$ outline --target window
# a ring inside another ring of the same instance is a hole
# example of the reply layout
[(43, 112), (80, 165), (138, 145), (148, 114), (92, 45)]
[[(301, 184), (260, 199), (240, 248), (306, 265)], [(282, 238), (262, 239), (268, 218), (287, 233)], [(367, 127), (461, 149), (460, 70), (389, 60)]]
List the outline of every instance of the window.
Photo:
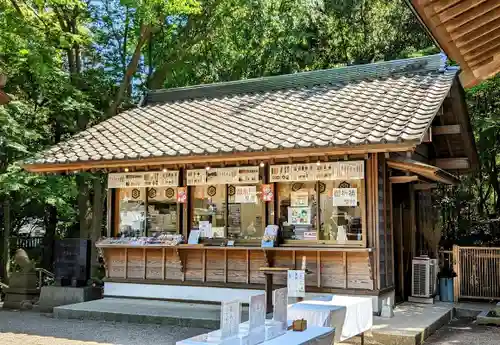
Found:
[(363, 241), (363, 228), (364, 192), (364, 179), (357, 180), (337, 181), (327, 181), (319, 183), (320, 199), (320, 227), (319, 240), (334, 241), (339, 244), (354, 241)]
[(342, 181), (302, 182), (278, 183), (279, 217), (279, 222), (284, 240), (311, 240), (326, 241), (339, 244), (352, 243), (363, 243), (364, 230), (365, 188), (364, 179)]
[(254, 239), (259, 239), (263, 236), (265, 225), (265, 203), (261, 200), (260, 193), (260, 185), (228, 185), (228, 227), (227, 238)]
[(211, 226), (213, 237), (220, 238), (225, 238), (226, 216), (225, 210), (226, 198), (226, 185), (208, 185), (204, 186), (194, 186), (193, 212), (192, 227), (199, 227), (202, 223), (199, 222), (208, 222)]
[(176, 187), (156, 187), (154, 188), (127, 188), (119, 190), (119, 214), (120, 218), (119, 229), (119, 236), (132, 237), (139, 237), (146, 236), (150, 237), (162, 234), (179, 234), (178, 217), (180, 211), (176, 198)]
[(279, 223), (283, 232), (282, 234), (284, 239), (303, 240), (317, 240), (317, 207), (316, 186), (316, 182), (293, 182), (289, 183), (278, 183), (279, 217)]
[[(244, 239), (260, 239), (264, 232), (265, 224), (265, 203), (261, 200), (260, 193), (260, 185), (209, 185), (207, 186), (195, 186), (194, 189), (192, 228), (203, 227), (210, 224), (213, 238)], [(202, 238), (205, 234), (202, 231)]]
[(146, 200), (144, 188), (133, 188), (128, 189), (120, 189), (119, 194), (120, 198), (119, 201), (119, 236), (132, 237), (139, 237), (145, 235), (145, 227), (146, 211), (145, 200)]
[(178, 206), (176, 198), (176, 188), (172, 187), (159, 187), (155, 188), (147, 188), (147, 229), (148, 236), (152, 236), (155, 234), (163, 234), (167, 233), (174, 234), (178, 233)]

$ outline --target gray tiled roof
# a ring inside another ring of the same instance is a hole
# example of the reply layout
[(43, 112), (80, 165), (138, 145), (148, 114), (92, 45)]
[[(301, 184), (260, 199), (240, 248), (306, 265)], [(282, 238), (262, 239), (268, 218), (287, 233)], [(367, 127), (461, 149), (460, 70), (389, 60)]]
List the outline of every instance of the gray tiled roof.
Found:
[(420, 142), (426, 130), (447, 94), (458, 71), (443, 68), (441, 56), (434, 56), (280, 76), (159, 91), (148, 93), (144, 106), (127, 111), (88, 129), (38, 155), (27, 164), (64, 163), (105, 160), (135, 159), (165, 156), (190, 155), (206, 155), (233, 152), (256, 151), (309, 147), (347, 146), (408, 141)]

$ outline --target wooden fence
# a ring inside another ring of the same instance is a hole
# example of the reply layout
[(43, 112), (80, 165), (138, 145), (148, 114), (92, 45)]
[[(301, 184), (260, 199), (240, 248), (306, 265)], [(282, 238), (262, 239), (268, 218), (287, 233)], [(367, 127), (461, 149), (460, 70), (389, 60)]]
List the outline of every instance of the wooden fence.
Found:
[(453, 267), (457, 275), (454, 285), (454, 291), (455, 301), (461, 298), (474, 299), (500, 299), (500, 248), (486, 247), (464, 247), (454, 246), (452, 254)]

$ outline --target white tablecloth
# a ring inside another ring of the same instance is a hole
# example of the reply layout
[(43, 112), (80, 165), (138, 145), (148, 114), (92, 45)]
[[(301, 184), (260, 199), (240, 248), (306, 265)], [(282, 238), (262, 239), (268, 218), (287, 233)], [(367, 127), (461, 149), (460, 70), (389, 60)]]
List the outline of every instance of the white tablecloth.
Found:
[(327, 299), (323, 297), (316, 300), (310, 300), (297, 303), (288, 307), (288, 319), (294, 320), (299, 319), (306, 319), (308, 326), (332, 327), (335, 328), (335, 337), (336, 341), (343, 341), (367, 331), (373, 326), (373, 310), (371, 298), (334, 295)]
[[(321, 327), (309, 326), (306, 330), (302, 332), (287, 331), (286, 333), (271, 340), (259, 344), (264, 345), (333, 345), (334, 329), (329, 327)], [(209, 345), (214, 343), (206, 342), (207, 334), (205, 334), (176, 342), (176, 345)]]
[(333, 344), (334, 333), (334, 329), (329, 327), (324, 327), (308, 326), (307, 330), (300, 332), (295, 332), (291, 330), (280, 336), (268, 341), (261, 344), (265, 345), (329, 345)]

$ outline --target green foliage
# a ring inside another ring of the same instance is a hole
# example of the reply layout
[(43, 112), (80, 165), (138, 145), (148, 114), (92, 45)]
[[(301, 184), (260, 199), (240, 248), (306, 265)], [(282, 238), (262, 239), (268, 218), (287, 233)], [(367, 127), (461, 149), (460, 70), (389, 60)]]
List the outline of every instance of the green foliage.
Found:
[[(0, 202), (9, 198), (12, 212), (11, 219), (14, 231), (34, 218), (48, 226), (55, 221), (60, 235), (74, 231), (90, 213), (87, 208), (94, 206), (92, 175), (79, 179), (74, 176), (36, 175), (22, 171), (19, 161), (113, 115), (118, 111), (135, 106), (145, 88), (171, 87), (282, 74), (433, 53), (435, 48), (403, 0), (333, 0), (327, 1), (295, 0), (106, 0), (91, 1), (74, 0), (0, 0), (0, 71), (9, 77), (5, 90), (15, 99), (8, 105), (0, 107)], [(79, 189), (86, 197), (78, 203)]]

